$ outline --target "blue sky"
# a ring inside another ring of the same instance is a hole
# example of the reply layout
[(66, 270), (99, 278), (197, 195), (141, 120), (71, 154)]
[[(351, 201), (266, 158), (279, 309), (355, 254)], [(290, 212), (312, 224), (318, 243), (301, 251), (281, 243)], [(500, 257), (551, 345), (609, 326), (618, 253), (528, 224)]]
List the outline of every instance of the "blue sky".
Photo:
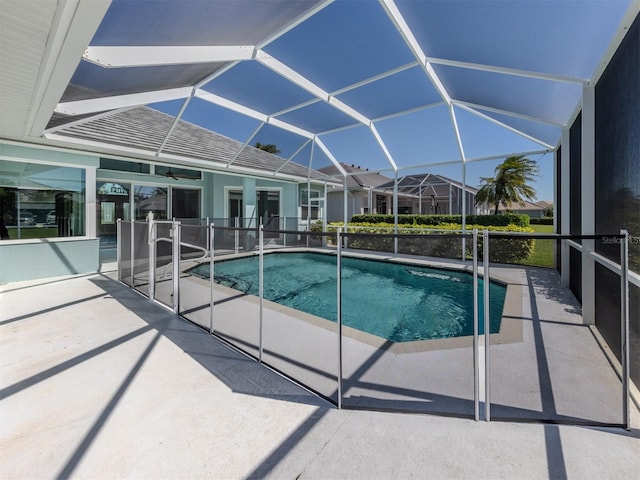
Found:
[[(264, 51), (313, 82), (317, 86), (372, 120), (400, 171), (399, 175), (431, 172), (462, 180), (461, 164), (432, 167), (424, 165), (461, 159), (450, 111), (385, 12), (378, 1), (338, 0), (264, 47)], [(550, 2), (423, 2), (395, 0), (424, 51), (431, 57), (580, 78), (589, 78), (607, 46), (621, 13), (628, 7), (628, 0), (578, 2), (561, 0)], [(451, 97), (458, 102), (453, 107), (467, 163), (467, 184), (478, 187), (481, 177), (493, 176), (494, 167), (509, 154), (545, 150), (541, 143), (555, 147), (560, 138), (560, 125), (569, 121), (582, 93), (581, 84), (456, 67), (437, 63), (432, 66)], [(244, 61), (200, 88), (319, 135), (338, 161), (375, 170), (386, 168), (385, 175), (394, 176), (382, 149), (365, 125), (339, 130), (354, 123), (354, 119), (324, 102), (310, 103), (316, 97), (258, 61)], [(194, 97), (181, 118), (242, 142), (276, 144), (285, 159), (297, 152), (307, 139), (268, 125), (261, 128), (259, 121)], [(538, 200), (553, 200), (553, 152), (542, 155), (527, 155), (538, 162), (540, 174), (534, 185)], [(331, 163), (318, 147), (314, 149), (312, 168), (320, 168)], [(180, 14), (193, 15), (193, 22), (200, 22), (202, 3), (198, 8), (187, 2)], [(176, 114), (184, 101), (151, 105), (169, 114)], [(308, 166), (312, 149), (307, 145), (292, 160)], [(216, 28), (224, 29), (212, 15), (209, 33), (215, 41)], [(358, 82), (390, 72), (396, 73), (358, 87)], [(543, 28), (551, 19), (563, 28)], [(472, 160), (496, 155), (503, 157), (485, 161)], [(115, 24), (127, 17), (114, 14)], [(412, 111), (390, 119), (391, 113)], [(516, 112), (515, 117), (499, 112)]]

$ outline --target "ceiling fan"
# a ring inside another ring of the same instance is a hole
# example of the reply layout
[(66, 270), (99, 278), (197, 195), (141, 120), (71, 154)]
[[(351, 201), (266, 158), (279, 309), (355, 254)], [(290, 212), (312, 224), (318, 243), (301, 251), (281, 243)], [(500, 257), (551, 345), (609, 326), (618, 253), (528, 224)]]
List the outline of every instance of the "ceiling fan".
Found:
[(178, 180), (178, 178), (171, 168), (170, 166), (167, 171), (163, 174), (167, 177), (173, 178), (174, 180)]

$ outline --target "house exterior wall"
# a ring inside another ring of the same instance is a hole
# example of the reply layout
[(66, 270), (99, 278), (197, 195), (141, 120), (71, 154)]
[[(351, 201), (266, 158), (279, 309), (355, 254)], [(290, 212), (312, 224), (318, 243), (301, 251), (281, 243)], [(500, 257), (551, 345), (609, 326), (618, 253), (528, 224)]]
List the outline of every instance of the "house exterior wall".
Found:
[[(82, 173), (84, 179), (82, 212), (83, 218), (79, 225), (84, 229), (79, 236), (53, 236), (38, 238), (4, 239), (0, 241), (0, 283), (74, 274), (96, 272), (100, 269), (101, 247), (100, 221), (97, 210), (101, 205), (96, 203), (97, 185), (109, 182), (126, 185), (127, 194), (131, 195), (134, 186), (157, 187), (168, 191), (167, 200), (171, 195), (171, 188), (197, 189), (201, 192), (199, 210), (201, 218), (221, 219), (228, 215), (226, 191), (230, 189), (245, 189), (249, 185), (254, 185), (254, 190), (277, 190), (280, 194), (280, 211), (273, 213), (282, 217), (297, 218), (299, 211), (299, 187), (297, 182), (292, 180), (274, 180), (256, 177), (209, 172), (202, 172), (201, 180), (179, 179), (153, 174), (153, 168), (145, 174), (104, 169), (99, 168), (102, 154), (86, 152), (82, 153), (58, 148), (5, 141), (0, 141), (0, 166), (14, 164), (50, 165), (56, 167), (67, 167)], [(108, 261), (115, 261), (115, 224), (110, 230), (112, 254)], [(32, 225), (32, 229), (41, 229), (41, 234), (46, 236), (44, 226), (54, 232), (55, 228), (51, 225)], [(16, 188), (0, 184), (0, 189), (10, 189), (13, 195)], [(323, 191), (324, 185), (312, 184), (312, 188)], [(287, 222), (287, 228), (294, 228), (297, 223)], [(170, 214), (171, 202), (168, 203), (166, 215)]]
[[(98, 241), (95, 237), (95, 198), (86, 194), (84, 209), (84, 235), (78, 236), (4, 240), (0, 241), (0, 283), (99, 271), (98, 252)], [(85, 170), (85, 183), (87, 191), (91, 188), (95, 193), (95, 172), (100, 159), (92, 155), (19, 144), (0, 142), (0, 161), (64, 166)]]

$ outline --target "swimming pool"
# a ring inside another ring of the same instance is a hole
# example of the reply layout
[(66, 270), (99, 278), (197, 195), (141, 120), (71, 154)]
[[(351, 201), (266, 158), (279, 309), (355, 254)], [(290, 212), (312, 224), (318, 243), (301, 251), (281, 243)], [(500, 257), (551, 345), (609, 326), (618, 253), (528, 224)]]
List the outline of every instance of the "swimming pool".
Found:
[[(470, 273), (347, 257), (342, 256), (342, 320), (344, 325), (396, 342), (465, 336), (473, 334), (473, 279)], [(336, 256), (314, 253), (272, 253), (264, 256), (264, 298), (271, 301), (333, 321), (337, 320), (336, 295)], [(259, 257), (254, 256), (215, 262), (215, 282), (254, 295), (259, 295)], [(490, 282), (490, 332), (495, 333), (499, 331), (506, 289), (502, 284)], [(189, 274), (209, 279), (209, 264), (203, 264), (188, 271)], [(483, 333), (483, 280), (479, 279), (479, 297), (480, 333)]]

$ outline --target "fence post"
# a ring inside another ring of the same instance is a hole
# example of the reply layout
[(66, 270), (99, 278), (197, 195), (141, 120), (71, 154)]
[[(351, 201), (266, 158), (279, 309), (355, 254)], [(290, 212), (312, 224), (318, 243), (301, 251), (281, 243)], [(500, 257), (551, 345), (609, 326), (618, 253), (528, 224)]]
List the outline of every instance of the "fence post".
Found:
[(149, 276), (149, 300), (155, 300), (156, 271), (156, 236), (154, 230), (156, 226), (154, 219), (153, 212), (149, 212), (147, 219), (148, 219), (148, 247), (149, 269), (148, 268)]
[(117, 277), (119, 282), (122, 282), (122, 258), (121, 254), (122, 244), (122, 221), (119, 217), (116, 222), (117, 228), (117, 242), (116, 246), (117, 258)]
[(234, 220), (234, 228), (235, 226), (234, 235), (235, 244), (234, 249), (236, 255), (237, 255), (239, 251), (239, 230), (238, 232), (239, 224), (239, 217), (235, 217)]
[(336, 282), (337, 288), (337, 331), (338, 347), (337, 358), (338, 362), (337, 377), (337, 405), (338, 409), (342, 409), (342, 326), (342, 310), (341, 305), (342, 301), (341, 292), (341, 273), (342, 237), (341, 227), (337, 227), (337, 278)]
[(209, 236), (209, 245), (210, 267), (209, 277), (210, 279), (210, 320), (209, 318), (210, 326), (210, 334), (214, 334), (214, 329), (213, 325), (214, 315), (213, 311), (215, 302), (214, 299), (214, 285), (215, 281), (214, 268), (214, 234), (215, 232), (213, 223), (212, 222), (208, 228)]
[(264, 286), (264, 258), (263, 235), (263, 226), (260, 222), (259, 229), (259, 277), (259, 362), (262, 363), (263, 349), (263, 308)]
[(479, 326), (478, 281), (478, 257), (477, 253), (478, 247), (478, 229), (474, 227), (473, 232), (473, 347), (474, 383), (474, 419), (479, 422), (479, 385), (480, 381), (479, 370)]
[(173, 313), (177, 315), (179, 313), (180, 293), (179, 283), (180, 271), (181, 231), (181, 226), (179, 221), (174, 221), (172, 225), (173, 235), (172, 247), (173, 273)]
[(622, 348), (621, 357), (622, 368), (623, 404), (623, 423), (626, 430), (631, 430), (630, 417), (630, 406), (629, 402), (630, 392), (629, 377), (630, 373), (629, 368), (629, 298), (628, 275), (628, 245), (629, 235), (627, 230), (621, 230), (620, 233), (623, 237), (621, 239), (620, 258), (621, 276), (621, 344)]
[(484, 311), (485, 367), (485, 421), (490, 422), (490, 405), (491, 401), (490, 392), (490, 329), (489, 292), (490, 282), (489, 249), (489, 230), (483, 230), (483, 263)]
[(135, 222), (132, 218), (131, 223), (131, 228), (130, 237), (131, 241), (130, 248), (130, 254), (131, 276), (131, 285), (135, 290), (135, 231)]

